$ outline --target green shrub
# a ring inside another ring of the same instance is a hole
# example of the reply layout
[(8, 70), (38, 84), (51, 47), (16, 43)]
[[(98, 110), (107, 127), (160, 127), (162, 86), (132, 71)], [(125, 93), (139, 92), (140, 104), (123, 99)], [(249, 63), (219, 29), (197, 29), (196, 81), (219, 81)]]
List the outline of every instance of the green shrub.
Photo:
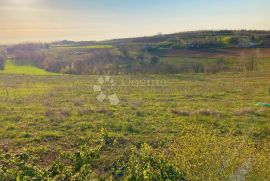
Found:
[(90, 148), (83, 145), (80, 150), (74, 153), (64, 152), (58, 157), (48, 169), (38, 167), (35, 162), (29, 159), (31, 157), (26, 153), (14, 154), (3, 153), (0, 157), (2, 161), (0, 169), (0, 180), (4, 180), (7, 181), (12, 180), (21, 181), (25, 181), (32, 180), (30, 181), (53, 180), (70, 180), (79, 181), (88, 180), (91, 178), (92, 172), (95, 162), (100, 156), (100, 148), (102, 147)]
[(134, 180), (144, 181), (149, 180), (153, 181), (174, 180), (186, 180), (185, 175), (170, 163), (164, 159), (161, 155), (156, 154), (152, 148), (149, 145), (145, 144), (140, 149), (132, 148), (130, 153), (127, 159), (124, 159), (115, 163), (113, 170), (113, 177), (115, 180), (122, 179), (130, 181), (136, 181)]

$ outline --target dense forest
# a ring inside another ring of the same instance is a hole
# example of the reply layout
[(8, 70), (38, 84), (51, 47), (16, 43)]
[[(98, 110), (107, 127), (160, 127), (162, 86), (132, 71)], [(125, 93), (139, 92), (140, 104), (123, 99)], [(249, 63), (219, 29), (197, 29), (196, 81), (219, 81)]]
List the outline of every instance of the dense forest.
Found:
[(0, 68), (4, 69), (4, 61), (7, 57), (14, 60), (16, 64), (30, 64), (48, 71), (53, 72), (71, 74), (107, 74), (152, 73), (174, 73), (193, 72), (197, 73), (204, 72), (235, 71), (254, 71), (259, 69), (261, 63), (267, 63), (266, 59), (270, 56), (270, 39), (270, 31), (233, 31), (225, 30), (223, 31), (204, 31), (188, 32), (165, 35), (162, 34), (150, 37), (132, 38), (97, 42), (91, 41), (78, 42), (68, 41), (61, 41), (49, 43), (26, 43), (9, 46), (2, 48), (0, 58)]

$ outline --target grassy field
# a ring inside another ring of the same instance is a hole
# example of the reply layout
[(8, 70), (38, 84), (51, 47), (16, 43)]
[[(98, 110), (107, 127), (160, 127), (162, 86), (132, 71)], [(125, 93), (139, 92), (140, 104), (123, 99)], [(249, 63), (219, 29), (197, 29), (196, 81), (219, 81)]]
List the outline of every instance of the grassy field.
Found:
[[(0, 119), (1, 123), (0, 132), (0, 180), (103, 180), (235, 180), (239, 179), (254, 180), (269, 180), (270, 132), (270, 109), (256, 106), (256, 102), (270, 102), (268, 91), (270, 84), (269, 73), (262, 73), (251, 72), (247, 73), (193, 74), (162, 76), (155, 75), (119, 76), (110, 77), (116, 84), (114, 90), (102, 89), (107, 96), (115, 92), (120, 100), (118, 105), (110, 105), (108, 98), (102, 103), (95, 98), (99, 93), (93, 90), (93, 85), (99, 85), (98, 76), (79, 76), (63, 75), (49, 76), (0, 74)], [(8, 63), (8, 71), (16, 69), (12, 64)], [(23, 72), (29, 72), (28, 66)]]
[(8, 60), (6, 63), (5, 68), (2, 72), (0, 69), (0, 74), (15, 74), (32, 75), (57, 75), (54, 73), (48, 72), (42, 69), (40, 69), (36, 67), (29, 65), (18, 65), (14, 64), (12, 60)]

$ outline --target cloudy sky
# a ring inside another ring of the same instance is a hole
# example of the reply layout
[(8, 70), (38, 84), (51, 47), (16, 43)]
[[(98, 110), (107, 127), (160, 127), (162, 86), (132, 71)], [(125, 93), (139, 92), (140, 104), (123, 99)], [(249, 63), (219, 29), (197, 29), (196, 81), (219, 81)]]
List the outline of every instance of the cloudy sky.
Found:
[(270, 30), (270, 0), (0, 0), (0, 43), (14, 43), (28, 41), (50, 41), (67, 39), (70, 40), (100, 40), (116, 38), (152, 35), (159, 33), (169, 33), (193, 30), (204, 30), (209, 29), (213, 30), (224, 29), (255, 29)]

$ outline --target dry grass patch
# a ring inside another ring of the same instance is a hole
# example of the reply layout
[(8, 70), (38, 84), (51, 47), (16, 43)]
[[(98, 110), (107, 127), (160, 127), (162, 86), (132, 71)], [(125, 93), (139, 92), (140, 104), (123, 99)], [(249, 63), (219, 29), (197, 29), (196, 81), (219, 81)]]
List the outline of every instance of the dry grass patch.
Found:
[(221, 116), (221, 112), (215, 110), (205, 109), (201, 109), (197, 111), (197, 114), (207, 116)]
[(81, 116), (85, 115), (89, 115), (93, 113), (93, 110), (89, 108), (82, 108), (78, 110), (78, 114)]
[(71, 112), (71, 109), (67, 108), (60, 108), (60, 110), (59, 111), (61, 116), (66, 117), (70, 116)]
[(234, 115), (239, 116), (252, 115), (257, 113), (257, 111), (252, 108), (242, 108), (234, 112)]
[(173, 112), (171, 113), (181, 116), (188, 116), (192, 115), (192, 112), (190, 111), (178, 110), (174, 109), (170, 111)]

